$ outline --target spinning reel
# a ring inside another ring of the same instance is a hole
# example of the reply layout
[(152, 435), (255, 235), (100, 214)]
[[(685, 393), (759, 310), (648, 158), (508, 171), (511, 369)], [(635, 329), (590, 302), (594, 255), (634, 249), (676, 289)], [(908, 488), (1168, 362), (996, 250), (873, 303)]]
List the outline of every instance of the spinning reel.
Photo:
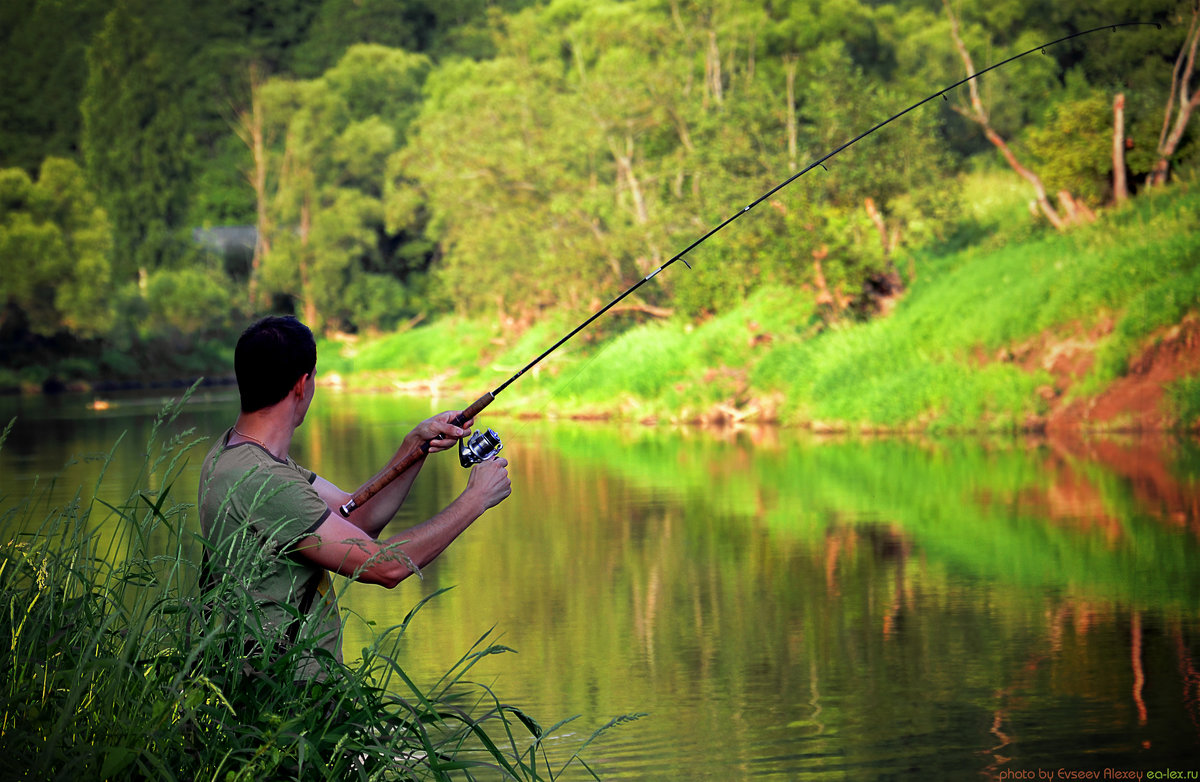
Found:
[(460, 464), (465, 468), (490, 460), (496, 457), (503, 446), (499, 436), (495, 431), (490, 428), (483, 432), (477, 431), (466, 440), (460, 439), (459, 444), (459, 450)]

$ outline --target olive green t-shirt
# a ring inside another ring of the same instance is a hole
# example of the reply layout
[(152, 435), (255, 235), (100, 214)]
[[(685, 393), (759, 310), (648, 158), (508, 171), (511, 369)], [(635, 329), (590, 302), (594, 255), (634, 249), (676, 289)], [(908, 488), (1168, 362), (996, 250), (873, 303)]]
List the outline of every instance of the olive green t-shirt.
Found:
[[(314, 488), (315, 473), (300, 467), (291, 459), (280, 460), (256, 443), (227, 444), (233, 430), (227, 430), (206, 456), (201, 471), (199, 493), (199, 516), (203, 535), (212, 547), (206, 552), (207, 588), (223, 583), (241, 588), (252, 606), (249, 617), (256, 634), (280, 647), (292, 646), (299, 639), (316, 639), (316, 647), (325, 649), (341, 662), (340, 623), (337, 602), (329, 572), (295, 551), (296, 543), (311, 533), (330, 515), (330, 509)], [(304, 656), (296, 672), (296, 679), (323, 678), (316, 658)]]

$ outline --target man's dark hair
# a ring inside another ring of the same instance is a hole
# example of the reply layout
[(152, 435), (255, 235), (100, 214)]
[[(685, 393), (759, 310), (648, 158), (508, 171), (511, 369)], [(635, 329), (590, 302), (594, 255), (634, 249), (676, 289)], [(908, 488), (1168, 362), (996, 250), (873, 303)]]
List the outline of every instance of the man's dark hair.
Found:
[(284, 399), (300, 378), (314, 371), (316, 362), (316, 342), (309, 328), (292, 316), (271, 316), (262, 319), (248, 327), (240, 337), (235, 349), (234, 365), (243, 412), (249, 413), (271, 406)]

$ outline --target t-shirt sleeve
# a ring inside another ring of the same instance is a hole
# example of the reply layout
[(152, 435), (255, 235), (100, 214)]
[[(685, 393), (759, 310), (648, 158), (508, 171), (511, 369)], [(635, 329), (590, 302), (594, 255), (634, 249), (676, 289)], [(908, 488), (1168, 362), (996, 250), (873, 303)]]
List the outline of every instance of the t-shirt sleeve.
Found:
[(317, 477), (316, 473), (292, 462), (288, 462), (303, 478), (308, 484), (312, 485), (315, 481)]
[(294, 469), (282, 465), (277, 469), (270, 470), (252, 500), (253, 505), (248, 515), (259, 535), (281, 550), (314, 531), (330, 514), (331, 510), (312, 485), (316, 475), (310, 471)]

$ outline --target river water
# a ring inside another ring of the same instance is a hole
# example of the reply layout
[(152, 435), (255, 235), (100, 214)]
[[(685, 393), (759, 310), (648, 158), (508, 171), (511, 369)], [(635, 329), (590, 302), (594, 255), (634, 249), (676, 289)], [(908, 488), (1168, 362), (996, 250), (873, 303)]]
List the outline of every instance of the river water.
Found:
[[(483, 636), (516, 651), (487, 657), (469, 675), (546, 725), (576, 717), (553, 733), (563, 756), (614, 716), (647, 715), (604, 734), (584, 755), (602, 779), (780, 779), (825, 780), (1083, 778), (1173, 771), (1200, 780), (1200, 449), (1194, 441), (1149, 438), (1033, 439), (817, 438), (805, 432), (773, 428), (731, 431), (488, 418), (480, 422), (502, 434), (515, 488), (511, 498), (479, 521), (422, 575), (393, 590), (342, 583), (346, 656), (353, 659), (375, 629), (397, 624), (423, 598), (448, 587), (420, 610), (396, 650), (400, 663), (415, 680), (433, 683)], [(100, 489), (120, 500), (144, 458), (150, 424), (167, 395), (113, 398), (103, 411), (81, 396), (0, 399), (0, 422), (18, 418), (0, 453), (0, 512), (32, 493), (52, 504), (91, 494), (103, 462), (90, 456), (109, 451), (124, 431)], [(297, 460), (346, 488), (360, 483), (382, 466), (414, 421), (465, 400), (428, 401), (321, 391), (292, 448)], [(461, 490), (466, 474), (447, 453), (429, 460), (394, 530), (428, 517)], [(231, 388), (195, 393), (171, 429), (213, 437), (232, 422), (237, 402)], [(190, 500), (206, 443), (195, 448), (174, 497)], [(587, 776), (575, 765), (563, 778)]]

